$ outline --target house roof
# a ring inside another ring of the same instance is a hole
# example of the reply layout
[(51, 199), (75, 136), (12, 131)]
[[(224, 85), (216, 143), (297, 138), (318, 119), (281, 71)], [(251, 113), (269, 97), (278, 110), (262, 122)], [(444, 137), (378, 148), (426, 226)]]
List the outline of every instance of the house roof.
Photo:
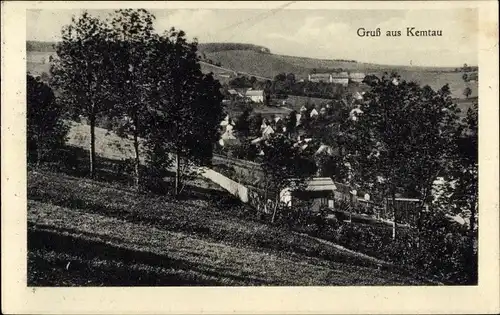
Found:
[(316, 177), (318, 178), (313, 178), (307, 182), (307, 185), (305, 189), (307, 191), (313, 191), (336, 190), (336, 186), (332, 179), (328, 177)]
[(310, 74), (310, 78), (330, 78), (330, 74), (328, 73), (317, 73), (313, 74)]
[(352, 78), (364, 78), (366, 76), (365, 73), (359, 72), (352, 72), (348, 75)]
[(262, 90), (249, 90), (244, 94), (247, 96), (264, 96), (264, 91)]
[(274, 133), (274, 129), (270, 126), (268, 126), (262, 131), (262, 135), (269, 135), (273, 133)]
[(349, 78), (349, 74), (346, 72), (334, 72), (333, 74), (332, 72), (332, 77), (335, 78)]

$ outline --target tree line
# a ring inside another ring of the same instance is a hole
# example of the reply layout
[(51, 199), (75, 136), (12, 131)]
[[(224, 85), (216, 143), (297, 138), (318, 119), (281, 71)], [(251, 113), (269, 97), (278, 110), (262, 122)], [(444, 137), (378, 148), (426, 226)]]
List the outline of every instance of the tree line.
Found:
[[(50, 85), (59, 96), (50, 100), (34, 96), (32, 100), (28, 89), (28, 106), (35, 108), (55, 106), (61, 109), (86, 118), (90, 127), (90, 143), (89, 174), (92, 178), (96, 172), (96, 119), (104, 115), (118, 123), (115, 127), (125, 137), (132, 139), (134, 150), (134, 187), (139, 188), (142, 176), (140, 165), (142, 155), (153, 168), (164, 169), (173, 164), (176, 170), (175, 193), (180, 193), (182, 176), (192, 163), (203, 164), (211, 159), (212, 145), (218, 138), (217, 126), (222, 118), (222, 97), (219, 83), (211, 75), (202, 73), (198, 62), (196, 41), (189, 42), (184, 31), (173, 28), (159, 35), (153, 27), (154, 15), (144, 9), (125, 9), (116, 11), (103, 20), (84, 12), (80, 17), (73, 17), (71, 23), (62, 29), (62, 40), (56, 46), (56, 56), (51, 65)], [(28, 124), (39, 125), (48, 132), (46, 117), (28, 116)], [(29, 79), (28, 85), (49, 95), (47, 87), (35, 80)], [(51, 137), (49, 134), (34, 139), (36, 143)], [(57, 111), (48, 108), (47, 115), (56, 115)], [(142, 140), (144, 145), (144, 150), (139, 149)]]

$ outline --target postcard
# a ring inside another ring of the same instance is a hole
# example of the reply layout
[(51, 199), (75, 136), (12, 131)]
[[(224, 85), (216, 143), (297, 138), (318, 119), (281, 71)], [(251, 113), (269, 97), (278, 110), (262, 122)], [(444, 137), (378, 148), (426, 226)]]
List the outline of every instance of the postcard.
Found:
[(492, 1), (402, 2), (383, 1), (147, 2), (37, 2), (2, 2), (2, 311), (6, 313), (72, 314), (123, 313), (207, 314), (336, 313), (496, 313), (500, 311), (498, 164), (498, 4)]

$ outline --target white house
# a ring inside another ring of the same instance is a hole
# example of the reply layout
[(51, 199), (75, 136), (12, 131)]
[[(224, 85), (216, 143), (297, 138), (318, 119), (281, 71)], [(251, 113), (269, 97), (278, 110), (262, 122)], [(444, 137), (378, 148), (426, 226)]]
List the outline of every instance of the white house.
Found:
[(308, 80), (312, 82), (319, 82), (332, 83), (332, 78), (331, 74), (327, 73), (318, 73), (314, 74), (309, 74), (308, 76)]
[(264, 102), (265, 94), (263, 90), (248, 90), (247, 92), (246, 90), (245, 96), (251, 100), (256, 103), (262, 103)]
[(262, 138), (267, 139), (265, 138), (269, 138), (269, 136), (275, 132), (271, 126), (267, 126), (262, 132)]
[(331, 77), (332, 83), (343, 84), (341, 85), (347, 86), (349, 82), (349, 74), (346, 72), (334, 72), (336, 73), (332, 73)]
[(219, 141), (219, 144), (222, 146), (227, 146), (236, 145), (240, 144), (240, 141), (233, 135), (232, 128), (227, 130), (226, 131), (221, 137)]
[(361, 83), (362, 83), (366, 75), (364, 74), (366, 73), (358, 72), (353, 72), (349, 74), (349, 79), (354, 82)]
[(301, 123), (301, 119), (302, 115), (300, 114), (296, 114), (296, 127), (300, 125)]
[(310, 113), (310, 117), (314, 117), (319, 115), (318, 111), (316, 109), (312, 109)]

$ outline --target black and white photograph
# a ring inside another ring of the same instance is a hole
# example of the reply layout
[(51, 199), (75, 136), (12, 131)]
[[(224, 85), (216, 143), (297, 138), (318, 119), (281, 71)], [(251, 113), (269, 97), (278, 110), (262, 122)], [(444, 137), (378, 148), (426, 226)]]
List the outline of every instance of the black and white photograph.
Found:
[(302, 1), (269, 3), (265, 6), (186, 8), (129, 5), (107, 8), (79, 8), (35, 7), (26, 9), (25, 61), (26, 239), (26, 283), (27, 288), (80, 287), (278, 287), (478, 286), (481, 227), (483, 223), (479, 200), (479, 112), (499, 105), (485, 102), (479, 92), (480, 9), (471, 5), (444, 9), (364, 8), (305, 8)]

